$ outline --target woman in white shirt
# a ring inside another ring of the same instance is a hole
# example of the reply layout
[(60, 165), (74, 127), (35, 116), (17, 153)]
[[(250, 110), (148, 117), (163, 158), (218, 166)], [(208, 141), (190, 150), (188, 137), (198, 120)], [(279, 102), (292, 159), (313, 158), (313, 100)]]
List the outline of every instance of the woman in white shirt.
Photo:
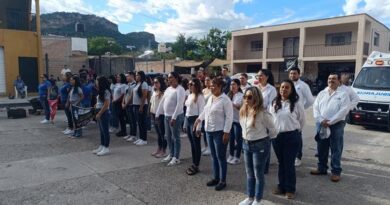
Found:
[(156, 112), (159, 105), (163, 97), (166, 86), (164, 79), (161, 77), (156, 77), (153, 82), (154, 86), (154, 90), (150, 101), (150, 112), (152, 115), (152, 119), (154, 119), (154, 125), (158, 138), (158, 147), (156, 152), (152, 153), (152, 156), (154, 156), (157, 158), (166, 157), (166, 154), (167, 142), (164, 135), (165, 135), (164, 120), (164, 115), (160, 115), (157, 119), (156, 116)]
[(140, 138), (134, 142), (135, 145), (142, 146), (147, 144), (147, 123), (148, 103), (147, 99), (149, 88), (149, 87), (146, 81), (146, 76), (144, 72), (139, 70), (136, 74), (136, 86), (133, 88), (132, 93), (132, 98), (133, 112), (137, 122), (139, 131), (140, 131)]
[(200, 125), (201, 121), (205, 120), (205, 129), (208, 142), (211, 152), (213, 167), (213, 172), (214, 178), (207, 183), (207, 186), (215, 186), (215, 191), (220, 191), (226, 187), (226, 179), (227, 167), (226, 156), (227, 146), (229, 139), (229, 135), (233, 121), (233, 106), (231, 101), (228, 96), (223, 93), (222, 90), (224, 86), (224, 81), (221, 77), (213, 78), (211, 89), (213, 95), (211, 96), (206, 105), (204, 110), (196, 121), (194, 126), (200, 133)]
[(125, 112), (123, 108), (122, 107), (122, 103), (124, 96), (126, 92), (127, 84), (126, 78), (124, 74), (120, 74), (118, 75), (117, 76), (117, 83), (114, 89), (113, 96), (113, 101), (112, 101), (115, 111), (115, 113), (120, 125), (120, 131), (115, 135), (118, 137), (123, 137), (127, 135), (126, 129)]
[[(274, 100), (277, 95), (277, 91), (275, 87), (274, 86), (274, 79), (273, 75), (271, 71), (267, 69), (261, 69), (256, 77), (259, 81), (259, 85), (258, 85), (262, 93), (263, 99), (263, 105), (264, 109), (269, 110), (269, 109), (272, 105), (273, 100)], [(271, 155), (271, 148), (270, 146), (269, 153), (270, 151), (269, 158), (266, 163), (265, 170), (265, 174), (267, 174), (269, 170), (270, 159)]]
[[(211, 89), (210, 90), (211, 84), (211, 79), (208, 75), (206, 78), (205, 76), (205, 83), (204, 81), (205, 86), (202, 92), (205, 99), (206, 104), (207, 103), (209, 98), (212, 96)], [(204, 129), (204, 120), (202, 123), (202, 131), (204, 142), (204, 148), (202, 150), (202, 155), (210, 155), (210, 149), (208, 145), (207, 140), (206, 133)]]
[(240, 81), (239, 79), (232, 79), (230, 93), (229, 91), (228, 95), (232, 102), (233, 106), (233, 121), (232, 128), (230, 134), (229, 150), (230, 154), (227, 160), (228, 163), (233, 165), (238, 164), (240, 163), (240, 159), (242, 148), (242, 131), (241, 126), (239, 122), (239, 111), (242, 105), (243, 101), (243, 95), (242, 91), (240, 87), (241, 86)]
[(274, 140), (273, 145), (279, 164), (278, 174), (279, 182), (278, 186), (273, 193), (279, 195), (284, 195), (289, 199), (293, 199), (295, 194), (296, 188), (295, 158), (297, 154), (300, 138), (299, 133), (303, 126), (305, 121), (305, 115), (303, 106), (299, 101), (299, 97), (295, 89), (294, 83), (290, 80), (284, 80), (281, 84), (280, 90), (270, 110), (271, 113), (274, 117), (276, 127), (278, 131), (278, 137)]
[(239, 203), (239, 205), (260, 205), (263, 197), (264, 181), (264, 171), (266, 162), (269, 157), (269, 152), (271, 141), (270, 139), (276, 137), (277, 134), (272, 115), (263, 107), (263, 100), (261, 92), (258, 87), (250, 87), (246, 89), (244, 97), (244, 103), (240, 111), (240, 123), (242, 127), (244, 156), (247, 178), (247, 190), (248, 198)]
[(196, 133), (193, 128), (196, 120), (200, 114), (203, 110), (205, 105), (205, 101), (202, 92), (202, 87), (201, 83), (199, 79), (192, 79), (189, 83), (189, 89), (191, 93), (187, 98), (185, 103), (186, 109), (184, 128), (188, 136), (191, 146), (192, 160), (193, 164), (187, 169), (186, 173), (189, 175), (193, 175), (199, 172), (199, 167), (201, 156), (201, 138)]

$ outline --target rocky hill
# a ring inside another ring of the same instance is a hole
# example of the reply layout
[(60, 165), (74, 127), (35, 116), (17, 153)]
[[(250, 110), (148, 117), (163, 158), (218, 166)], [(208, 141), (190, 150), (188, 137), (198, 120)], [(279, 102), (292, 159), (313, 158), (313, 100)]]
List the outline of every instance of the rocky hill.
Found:
[[(56, 13), (42, 14), (41, 17), (41, 24), (42, 34), (45, 35), (52, 34), (57, 35), (77, 37), (83, 37), (87, 38), (101, 36), (114, 38), (124, 49), (128, 45), (136, 46), (136, 50), (141, 50), (147, 48), (150, 44), (151, 48), (157, 48), (157, 43), (154, 34), (149, 33), (145, 32), (133, 32), (126, 34), (120, 33), (118, 29), (118, 25), (110, 21), (105, 18), (94, 15), (86, 15), (77, 13), (55, 12)], [(83, 24), (85, 29), (84, 32), (76, 32), (76, 24)]]

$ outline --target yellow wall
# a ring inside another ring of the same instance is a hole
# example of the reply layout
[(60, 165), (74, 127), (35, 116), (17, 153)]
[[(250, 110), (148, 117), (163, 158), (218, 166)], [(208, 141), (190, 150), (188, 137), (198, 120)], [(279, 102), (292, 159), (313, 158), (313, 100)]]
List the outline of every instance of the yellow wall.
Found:
[[(37, 34), (34, 32), (23, 31), (13, 30), (8, 30), (0, 29), (0, 46), (4, 48), (5, 67), (6, 81), (6, 90), (7, 94), (14, 92), (13, 86), (13, 82), (16, 78), (19, 73), (19, 68), (18, 57), (37, 57), (38, 61), (38, 66), (39, 72), (38, 70), (39, 75), (43, 73), (42, 68), (39, 68), (38, 48), (37, 43)], [(30, 76), (35, 78), (39, 78), (39, 76)]]

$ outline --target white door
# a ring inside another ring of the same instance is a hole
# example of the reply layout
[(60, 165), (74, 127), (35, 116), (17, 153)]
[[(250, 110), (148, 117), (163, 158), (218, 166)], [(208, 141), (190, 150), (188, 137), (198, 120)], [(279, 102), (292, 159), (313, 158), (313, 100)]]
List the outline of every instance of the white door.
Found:
[(0, 93), (1, 93), (5, 94), (6, 92), (6, 86), (5, 73), (5, 69), (4, 52), (4, 48), (2, 47), (0, 47)]

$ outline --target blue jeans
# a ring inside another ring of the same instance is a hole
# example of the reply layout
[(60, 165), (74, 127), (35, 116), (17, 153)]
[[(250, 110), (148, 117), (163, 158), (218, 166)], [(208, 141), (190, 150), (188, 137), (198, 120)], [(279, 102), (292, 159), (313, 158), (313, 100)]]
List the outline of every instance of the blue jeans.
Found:
[(165, 151), (167, 147), (167, 142), (164, 135), (165, 135), (165, 128), (164, 121), (165, 117), (164, 115), (160, 115), (156, 121), (155, 114), (152, 114), (152, 118), (154, 119), (154, 127), (158, 136), (158, 148), (163, 150)]
[(130, 131), (129, 129), (130, 136), (136, 136), (137, 134), (137, 127), (136, 120), (133, 110), (133, 105), (128, 105), (126, 108), (126, 110), (130, 126)]
[(40, 99), (41, 104), (43, 108), (45, 115), (45, 119), (48, 120), (50, 119), (50, 109), (47, 98), (46, 96), (41, 96)]
[(133, 105), (133, 111), (135, 118), (135, 120), (138, 125), (139, 130), (140, 134), (140, 139), (146, 141), (147, 141), (147, 120), (148, 106), (146, 103), (143, 107), (143, 112), (141, 112), (139, 111), (140, 105)]
[(119, 123), (118, 114), (117, 114), (118, 112), (117, 108), (114, 103), (115, 102), (111, 103), (110, 104), (110, 109), (111, 113), (110, 124), (112, 127), (117, 128), (119, 127)]
[(299, 134), (299, 141), (298, 150), (297, 157), (300, 161), (302, 159), (303, 153), (303, 142), (302, 131), (300, 131)]
[(101, 115), (100, 120), (97, 121), (99, 128), (100, 131), (101, 145), (105, 147), (109, 147), (110, 140), (109, 127), (109, 119), (110, 117), (109, 110), (107, 110)]
[(62, 105), (64, 109), (64, 111), (66, 115), (68, 126), (69, 129), (73, 129), (74, 125), (73, 124), (73, 120), (71, 111), (69, 107), (67, 109), (66, 104), (67, 103), (63, 103)]
[(279, 165), (278, 173), (279, 185), (278, 184), (279, 189), (285, 192), (295, 193), (296, 189), (296, 176), (295, 163), (295, 159), (297, 155), (299, 142), (299, 130), (294, 131), (279, 133), (273, 144), (275, 153), (278, 159)]
[(191, 149), (193, 165), (198, 166), (199, 166), (201, 157), (201, 138), (197, 136), (195, 132), (193, 130), (194, 124), (198, 116), (189, 116), (191, 117), (186, 117), (187, 123), (186, 129), (189, 140), (191, 145)]
[(341, 165), (341, 159), (343, 148), (343, 139), (345, 123), (346, 122), (342, 121), (330, 126), (330, 134), (329, 138), (321, 140), (321, 139), (317, 141), (318, 158), (319, 162), (318, 163), (318, 170), (322, 172), (326, 172), (328, 168), (327, 164), (328, 162), (329, 148), (331, 152), (331, 170), (332, 174), (340, 176), (342, 170)]
[(269, 138), (267, 138), (251, 143), (250, 141), (249, 144), (244, 141), (243, 145), (245, 165), (246, 169), (247, 179), (247, 193), (249, 198), (253, 198), (256, 197), (256, 200), (259, 201), (263, 198), (264, 182), (264, 171), (266, 162), (269, 157), (269, 151), (271, 142)]
[(206, 134), (211, 153), (212, 159), (213, 171), (214, 179), (219, 181), (222, 182), (226, 182), (227, 167), (226, 154), (227, 148), (227, 144), (223, 144), (223, 131), (218, 131), (214, 132), (206, 132)]
[(175, 125), (173, 126), (172, 127), (170, 123), (172, 118), (171, 116), (165, 116), (165, 122), (164, 120), (165, 128), (165, 134), (169, 149), (170, 149), (170, 156), (179, 159), (180, 155), (181, 146), (180, 135), (180, 130), (181, 130), (184, 119), (184, 114), (181, 114), (177, 116)]
[(73, 136), (77, 137), (81, 137), (82, 135), (82, 129), (81, 127), (77, 125), (79, 110), (79, 108), (75, 106), (71, 106), (72, 116), (73, 121), (74, 125), (74, 134)]
[(235, 158), (240, 158), (242, 149), (242, 140), (243, 142), (242, 135), (242, 130), (241, 125), (237, 122), (233, 122), (233, 123), (230, 135), (229, 148), (230, 156), (237, 157)]

